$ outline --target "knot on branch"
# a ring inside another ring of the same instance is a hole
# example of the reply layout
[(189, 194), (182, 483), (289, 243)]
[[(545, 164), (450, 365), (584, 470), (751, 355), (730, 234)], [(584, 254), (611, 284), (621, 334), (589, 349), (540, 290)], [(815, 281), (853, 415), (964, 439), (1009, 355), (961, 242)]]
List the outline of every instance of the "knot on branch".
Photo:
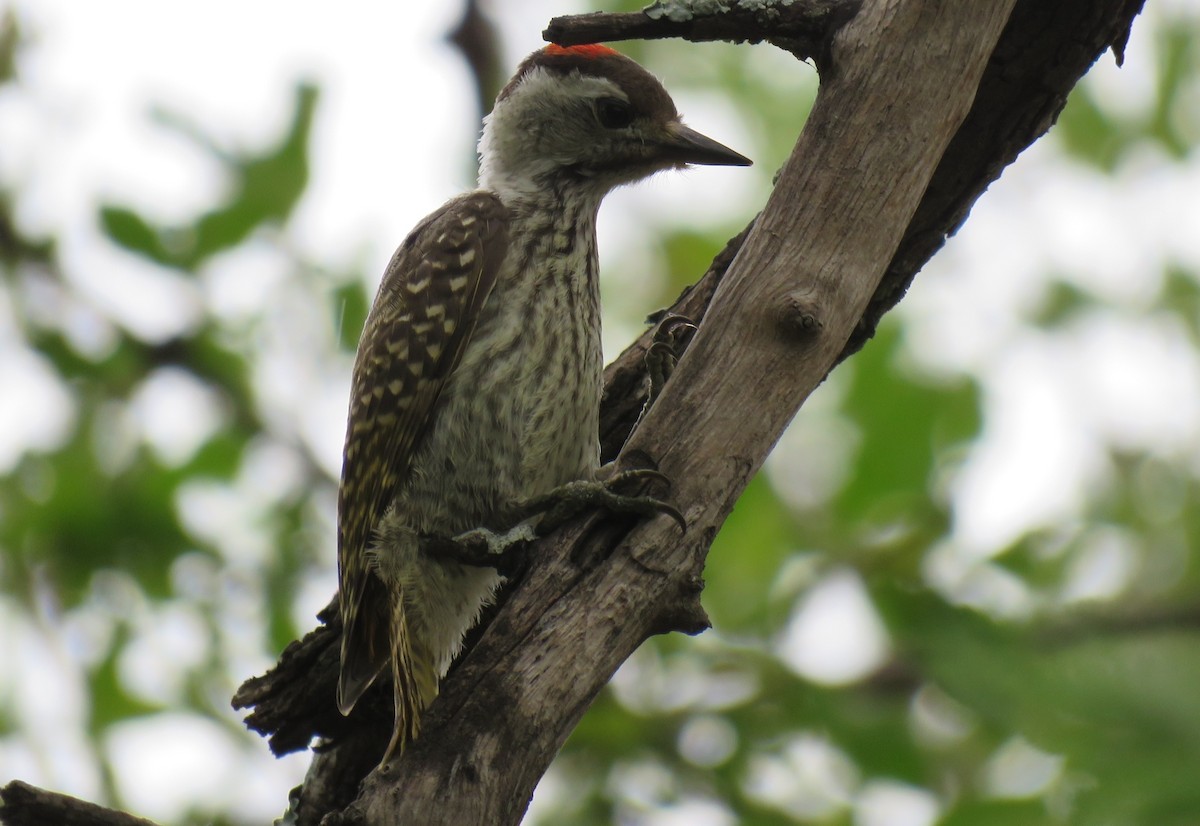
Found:
[(780, 327), (789, 338), (795, 340), (807, 340), (820, 332), (824, 325), (819, 315), (819, 308), (809, 293), (802, 291), (794, 291), (784, 297), (779, 313)]
[(701, 603), (700, 598), (704, 585), (703, 578), (695, 574), (680, 580), (675, 598), (664, 601), (663, 605), (653, 626), (653, 634), (663, 634), (674, 632), (696, 635), (712, 627), (711, 621)]

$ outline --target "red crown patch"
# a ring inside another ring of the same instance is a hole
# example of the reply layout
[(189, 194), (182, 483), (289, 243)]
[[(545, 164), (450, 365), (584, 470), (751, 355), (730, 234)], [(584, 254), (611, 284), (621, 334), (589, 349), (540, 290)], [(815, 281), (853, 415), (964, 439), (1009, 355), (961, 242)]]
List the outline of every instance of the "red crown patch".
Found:
[(600, 44), (589, 44), (570, 46), (563, 46), (552, 43), (544, 48), (544, 52), (548, 55), (568, 55), (590, 59), (618, 55), (619, 53), (607, 46)]

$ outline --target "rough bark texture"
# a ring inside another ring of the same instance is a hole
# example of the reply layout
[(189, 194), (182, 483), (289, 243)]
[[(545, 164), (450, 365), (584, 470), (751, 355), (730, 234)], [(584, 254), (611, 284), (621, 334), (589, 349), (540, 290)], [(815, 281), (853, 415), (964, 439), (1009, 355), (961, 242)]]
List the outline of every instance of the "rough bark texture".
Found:
[[(993, 179), (1052, 123), (1077, 80), (1107, 47), (1120, 54), (1143, 0), (868, 0), (835, 37), (837, 15), (828, 15), (828, 29), (805, 33), (804, 47), (822, 68), (822, 87), (812, 116), (762, 215), (737, 237), (672, 310), (704, 322), (666, 390), (624, 452), (650, 458), (677, 482), (672, 495), (691, 525), (684, 536), (665, 518), (638, 525), (592, 516), (540, 544), (534, 565), (509, 594), (451, 676), (424, 721), (422, 737), (397, 761), (357, 784), (382, 749), (388, 723), (384, 687), (347, 721), (330, 712), (336, 675), (337, 623), (322, 626), (288, 650), (275, 670), (242, 686), (234, 705), (254, 709), (247, 723), (271, 737), (277, 754), (303, 747), (313, 736), (329, 739), (314, 761), (296, 813), (300, 823), (517, 823), (549, 761), (612, 672), (647, 636), (672, 630), (699, 631), (708, 623), (698, 602), (704, 558), (720, 524), (801, 402), (837, 362), (859, 349)], [(612, 457), (627, 437), (643, 401), (645, 336), (608, 367), (601, 427), (605, 454)], [(53, 794), (9, 784), (0, 821), (21, 824), (24, 810)], [(572, 41), (573, 19), (555, 20), (555, 41)], [(756, 30), (730, 39), (773, 39)], [(139, 821), (95, 819), (77, 822), (119, 824)]]

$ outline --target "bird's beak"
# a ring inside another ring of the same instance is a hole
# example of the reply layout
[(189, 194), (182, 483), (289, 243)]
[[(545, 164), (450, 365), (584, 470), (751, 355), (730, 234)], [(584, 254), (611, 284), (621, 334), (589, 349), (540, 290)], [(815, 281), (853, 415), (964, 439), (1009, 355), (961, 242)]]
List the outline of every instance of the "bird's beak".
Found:
[(668, 128), (667, 135), (662, 145), (664, 156), (674, 162), (684, 164), (740, 166), (750, 166), (752, 161), (739, 153), (679, 122), (674, 122)]

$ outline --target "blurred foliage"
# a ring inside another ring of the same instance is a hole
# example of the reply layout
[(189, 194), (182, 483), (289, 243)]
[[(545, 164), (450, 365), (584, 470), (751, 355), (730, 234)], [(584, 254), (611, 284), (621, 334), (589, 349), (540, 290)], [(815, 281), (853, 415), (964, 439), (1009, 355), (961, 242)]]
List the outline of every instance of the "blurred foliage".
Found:
[[(742, 824), (851, 824), (866, 791), (886, 782), (930, 803), (946, 826), (1200, 823), (1200, 566), (1200, 468), (1189, 457), (1110, 450), (1113, 472), (1079, 524), (1022, 536), (1000, 552), (974, 561), (964, 578), (978, 588), (950, 589), (929, 572), (953, 527), (949, 481), (984, 432), (987, 405), (978, 377), (931, 375), (907, 356), (904, 321), (898, 316), (830, 380), (837, 426), (818, 435), (847, 446), (836, 474), (815, 499), (797, 503), (777, 474), (762, 474), (747, 490), (712, 549), (704, 600), (717, 628), (697, 639), (660, 638), (646, 644), (596, 702), (564, 749), (535, 805), (541, 823), (641, 823), (694, 803)], [(332, 519), (333, 483), (302, 438), (269, 414), (256, 339), (267, 318), (230, 320), (206, 305), (197, 324), (165, 341), (148, 341), (90, 302), (60, 263), (56, 238), (27, 237), (14, 216), (17, 193), (0, 184), (0, 271), (22, 350), (37, 355), (68, 395), (73, 415), (66, 435), (51, 448), (27, 450), (0, 483), (0, 564), (4, 593), (36, 624), (85, 623), (93, 630), (81, 659), (91, 698), (85, 727), (98, 761), (111, 726), (178, 704), (229, 726), (230, 669), (245, 658), (227, 628), (230, 611), (257, 652), (276, 652), (306, 628), (292, 614), (304, 572), (333, 555), (317, 525)], [(168, 225), (119, 202), (98, 206), (98, 221), (112, 246), (200, 285), (212, 260), (250, 242), (273, 245), (289, 260), (298, 294), (323, 309), (332, 363), (353, 349), (370, 301), (362, 279), (297, 258), (281, 235), (306, 188), (310, 132), (319, 113), (315, 87), (299, 85), (289, 125), (273, 144), (255, 152), (227, 152), (181, 112), (155, 118), (214, 158), (227, 174), (226, 197), (189, 221)], [(1197, 88), (1197, 30), (1181, 24), (1159, 30), (1156, 98), (1141, 117), (1111, 115), (1091, 84), (1074, 93), (1055, 134), (1073, 160), (1109, 174), (1130, 154), (1150, 144), (1179, 159), (1195, 152), (1194, 139), (1176, 115), (1178, 102)], [(722, 89), (767, 158), (784, 158), (808, 108), (759, 105), (812, 80), (782, 80), (741, 50), (666, 43), (630, 44), (629, 53), (701, 89)], [(885, 660), (863, 677), (826, 685), (801, 675), (782, 652), (789, 629), (815, 589), (850, 571), (887, 633)], [(187, 457), (166, 458), (129, 421), (136, 396), (163, 370), (185, 375), (217, 399), (218, 422)], [(170, 701), (131, 684), (124, 662), (146, 622), (181, 606), (200, 619), (205, 655), (186, 666), (182, 689)], [(264, 454), (296, 478), (261, 495), (250, 521), (268, 552), (243, 558), (220, 542), (220, 527), (189, 517), (182, 501), (199, 491), (246, 499)], [(1135, 549), (1133, 572), (1113, 595), (1080, 603), (1063, 597), (1072, 570), (1101, 534), (1125, 537)], [(725, 237), (665, 227), (663, 304), (706, 265)], [(1168, 273), (1150, 311), (1180, 321), (1200, 347), (1200, 289), (1196, 273), (1179, 265)], [(1098, 310), (1102, 299), (1059, 279), (1023, 322), (1049, 332)], [(112, 335), (104, 348), (82, 347), (59, 316), (82, 302)], [(11, 16), (0, 27), (0, 81), (12, 84), (17, 31)], [(992, 586), (1021, 594), (1029, 610), (1007, 613), (980, 595)], [(48, 290), (63, 313), (23, 311)], [(197, 811), (188, 822), (231, 822), (219, 812)], [(18, 723), (3, 709), (0, 730), (10, 735)]]
[(316, 87), (303, 83), (296, 90), (294, 114), (284, 139), (262, 155), (242, 155), (225, 152), (198, 127), (190, 124), (180, 115), (160, 111), (158, 120), (186, 137), (221, 161), (231, 179), (230, 196), (226, 202), (181, 227), (163, 227), (155, 225), (135, 211), (121, 206), (103, 205), (99, 211), (104, 232), (118, 245), (162, 265), (191, 271), (213, 256), (243, 243), (261, 227), (284, 224), (304, 191), (308, 178), (309, 138), (318, 97)]
[[(88, 629), (72, 646), (83, 667), (88, 688), (85, 727), (98, 764), (106, 762), (106, 737), (121, 723), (166, 710), (186, 709), (219, 722), (256, 753), (263, 744), (243, 729), (227, 708), (233, 686), (249, 674), (230, 674), (232, 661), (271, 657), (308, 628), (295, 621), (295, 596), (308, 571), (329, 551), (315, 527), (333, 500), (334, 482), (290, 426), (271, 419), (258, 379), (262, 356), (256, 345), (269, 321), (265, 311), (255, 318), (233, 320), (206, 305), (198, 322), (164, 340), (148, 339), (97, 305), (60, 261), (57, 238), (28, 237), (15, 216), (20, 193), (0, 188), (0, 276), (18, 339), (9, 353), (35, 353), (66, 392), (71, 415), (67, 434), (50, 450), (27, 450), (0, 480), (0, 559), (4, 597), (16, 600), (35, 626)], [(203, 291), (211, 277), (205, 266), (214, 258), (251, 241), (277, 246), (297, 275), (320, 270), (285, 246), (280, 234), (308, 185), (309, 138), (317, 111), (317, 88), (298, 84), (291, 119), (276, 142), (259, 152), (228, 152), (181, 115), (156, 113), (160, 125), (183, 136), (220, 164), (227, 183), (223, 200), (189, 221), (169, 226), (119, 203), (98, 206), (98, 225), (114, 247), (162, 267), (160, 279), (181, 278)], [(254, 456), (282, 456), (295, 475), (282, 490), (265, 495), (250, 520), (271, 552), (263, 559), (238, 559), (237, 548), (221, 546), (221, 526), (189, 521), (183, 501), (191, 494), (221, 489), (238, 498), (255, 485), (246, 475)], [(164, 377), (182, 377), (215, 400), (218, 422), (185, 457), (164, 455), (144, 430), (148, 413), (139, 397)], [(130, 683), (131, 657), (152, 639), (156, 624), (181, 611), (204, 628), (199, 661), (184, 654), (166, 670), (182, 670), (181, 685), (168, 696)], [(339, 323), (348, 327), (343, 347), (352, 350), (370, 298), (358, 273), (323, 275), (302, 286), (306, 301), (326, 302), (329, 339)], [(0, 81), (19, 84), (14, 55), (22, 44), (11, 12), (0, 29)], [(104, 333), (99, 348), (79, 337), (79, 319)], [(219, 812), (203, 809), (184, 822), (233, 823)], [(110, 767), (100, 771), (110, 802), (122, 804)], [(233, 639), (227, 624), (255, 616), (260, 627), (241, 626)], [(6, 708), (3, 729), (16, 730)], [(41, 303), (53, 296), (49, 313)]]

